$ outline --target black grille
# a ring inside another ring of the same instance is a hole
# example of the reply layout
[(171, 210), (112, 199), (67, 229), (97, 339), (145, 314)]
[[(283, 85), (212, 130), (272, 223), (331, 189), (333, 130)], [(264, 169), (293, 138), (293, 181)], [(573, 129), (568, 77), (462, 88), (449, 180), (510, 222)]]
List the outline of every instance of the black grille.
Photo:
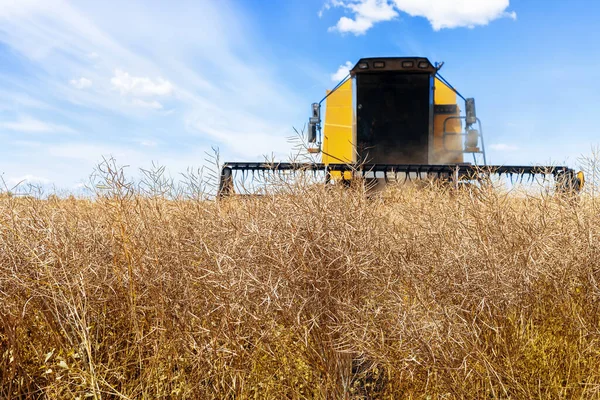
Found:
[(428, 164), (428, 151), (430, 116), (430, 92), (431, 78), (429, 74), (423, 73), (384, 72), (377, 74), (356, 75), (357, 99), (357, 150), (361, 161), (372, 163), (399, 164), (399, 163), (422, 164)]

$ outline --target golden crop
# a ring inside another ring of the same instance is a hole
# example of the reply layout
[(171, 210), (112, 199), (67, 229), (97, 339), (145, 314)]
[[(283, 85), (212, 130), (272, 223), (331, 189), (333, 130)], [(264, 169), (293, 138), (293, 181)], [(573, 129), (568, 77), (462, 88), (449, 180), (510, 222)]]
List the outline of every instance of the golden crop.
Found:
[(0, 398), (83, 398), (298, 399), (410, 398), (417, 399), (478, 398), (600, 398), (600, 201), (595, 197), (527, 196), (490, 188), (453, 191), (438, 186), (397, 188), (370, 199), (359, 189), (298, 188), (285, 194), (226, 199), (220, 202), (146, 194), (113, 180), (95, 199), (40, 199), (3, 196), (0, 200)]

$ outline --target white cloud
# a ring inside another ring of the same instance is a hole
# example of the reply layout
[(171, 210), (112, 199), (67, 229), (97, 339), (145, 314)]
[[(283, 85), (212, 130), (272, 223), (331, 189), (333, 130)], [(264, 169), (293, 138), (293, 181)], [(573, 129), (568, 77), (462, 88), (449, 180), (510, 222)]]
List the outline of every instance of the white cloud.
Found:
[(122, 160), (129, 165), (141, 165), (145, 155), (133, 148), (125, 147), (119, 144), (106, 144), (98, 142), (88, 142), (84, 143), (78, 142), (67, 143), (69, 142), (55, 145), (50, 145), (46, 150), (47, 154), (53, 157), (71, 160), (78, 160), (83, 162), (87, 165), (85, 172), (91, 172), (91, 168), (97, 164), (104, 157), (114, 157), (118, 160)]
[(358, 35), (363, 34), (372, 27), (375, 23), (392, 20), (401, 12), (414, 17), (422, 17), (427, 19), (436, 31), (447, 28), (467, 27), (471, 28), (481, 25), (485, 25), (496, 19), (505, 17), (515, 19), (517, 13), (508, 11), (509, 0), (463, 0), (459, 1), (439, 0), (329, 0), (319, 14), (332, 7), (342, 7), (348, 9), (353, 14), (353, 18), (341, 17), (336, 25), (329, 29), (344, 33), (348, 32)]
[(335, 30), (344, 33), (352, 33), (356, 35), (360, 35), (366, 33), (375, 23), (392, 20), (399, 15), (392, 5), (386, 0), (352, 0), (344, 1), (334, 0), (331, 4), (336, 7), (343, 7), (349, 10), (354, 14), (354, 18), (342, 17), (338, 22), (335, 27), (331, 27), (330, 30)]
[(348, 74), (350, 69), (352, 69), (354, 65), (349, 61), (348, 61), (343, 65), (341, 65), (335, 73), (331, 75), (331, 79), (335, 82), (339, 82), (345, 78)]
[(158, 110), (163, 109), (163, 108), (162, 104), (157, 101), (147, 101), (139, 99), (133, 99), (132, 104), (138, 107), (142, 108)]
[(4, 0), (1, 2), (0, 13), (0, 17), (13, 17), (18, 16), (25, 15), (32, 11), (32, 10), (44, 7), (44, 2), (41, 0)]
[(331, 0), (327, 2), (326, 2), (318, 13), (319, 14), (317, 14), (319, 18), (322, 18), (325, 12), (325, 11), (329, 10), (332, 6), (332, 4), (339, 2), (336, 0)]
[(29, 183), (36, 184), (34, 183), (41, 184), (48, 184), (52, 181), (43, 177), (28, 174), (23, 176), (17, 177), (11, 177), (6, 181), (9, 186), (14, 186), (20, 184), (25, 184)]
[[(276, 135), (264, 133), (262, 130), (255, 128), (250, 132), (238, 130), (214, 129), (204, 124), (200, 121), (194, 121), (188, 127), (202, 133), (207, 134), (228, 146), (231, 151), (236, 154), (251, 158), (260, 158), (273, 154), (281, 160), (287, 160), (292, 153), (292, 148), (285, 134)], [(268, 143), (269, 147), (265, 148), (264, 143)]]
[(506, 17), (516, 19), (516, 13), (505, 10), (509, 7), (509, 0), (465, 0), (459, 1), (437, 0), (393, 0), (395, 4), (396, 8), (412, 16), (417, 16), (427, 18), (435, 31), (445, 28), (468, 27), (473, 27), (479, 25), (485, 25), (494, 20), (499, 18)]
[[(53, 111), (42, 114), (28, 106), (7, 109), (14, 115), (27, 114), (43, 120), (8, 120), (0, 129), (45, 132), (69, 129), (58, 124), (77, 126), (83, 143), (59, 143), (48, 137), (36, 153), (45, 155), (23, 161), (24, 151), (10, 151), (19, 148), (9, 146), (2, 168), (10, 176), (18, 176), (35, 171), (22, 169), (36, 167), (56, 183), (69, 186), (89, 172), (101, 154), (111, 154), (135, 168), (155, 158), (174, 169), (203, 163), (202, 154), (213, 146), (219, 146), (223, 159), (257, 161), (272, 151), (288, 152), (294, 146), (285, 140), (292, 132), (291, 126), (299, 126), (304, 122), (306, 101), (283, 80), (276, 70), (296, 63), (259, 51), (264, 44), (245, 21), (246, 15), (220, 2), (185, 0), (174, 2), (127, 2), (127, 8), (115, 0), (106, 2), (54, 0), (0, 0), (0, 40), (31, 67), (39, 79), (23, 79), (20, 74), (15, 75), (18, 93), (46, 101)], [(82, 76), (92, 81), (94, 90), (74, 90), (68, 80)], [(172, 146), (151, 146), (151, 140), (143, 145), (134, 139), (142, 132), (160, 143), (168, 141)], [(155, 119), (131, 110), (137, 107), (158, 108), (164, 106)], [(14, 103), (13, 92), (7, 93), (7, 103), (0, 89), (0, 107)], [(189, 119), (199, 122), (193, 129), (186, 124)], [(319, 78), (329, 78), (320, 71)], [(82, 64), (90, 67), (82, 72)]]
[(503, 143), (499, 143), (495, 144), (491, 144), (489, 147), (493, 150), (500, 151), (513, 151), (518, 150), (518, 147), (516, 146)]
[(66, 126), (45, 122), (44, 122), (28, 116), (24, 116), (12, 122), (4, 122), (0, 123), (0, 130), (4, 130), (28, 133), (51, 133), (55, 132), (74, 133), (73, 129)]
[(173, 91), (174, 87), (170, 82), (162, 78), (157, 78), (155, 81), (147, 77), (141, 77), (131, 76), (130, 74), (119, 69), (116, 69), (113, 78), (111, 78), (111, 83), (114, 88), (119, 91), (122, 95), (126, 95), (130, 94), (136, 96), (161, 96), (170, 95)]
[(34, 148), (38, 148), (42, 146), (42, 142), (37, 141), (21, 140), (16, 140), (12, 142), (13, 145), (23, 147)]
[(91, 80), (84, 77), (82, 77), (78, 79), (74, 79), (69, 81), (70, 85), (80, 90), (88, 88), (92, 86), (92, 82)]
[[(40, 93), (27, 94), (18, 89), (14, 90), (6, 90), (0, 89), (0, 109), (13, 110), (11, 111), (20, 110), (24, 108), (31, 109), (50, 109), (53, 107), (41, 100), (35, 97)], [(11, 102), (13, 106), (11, 107)], [(0, 86), (2, 86), (1, 82)]]
[(155, 147), (159, 144), (156, 141), (152, 140), (142, 140), (138, 142), (141, 146), (148, 147)]

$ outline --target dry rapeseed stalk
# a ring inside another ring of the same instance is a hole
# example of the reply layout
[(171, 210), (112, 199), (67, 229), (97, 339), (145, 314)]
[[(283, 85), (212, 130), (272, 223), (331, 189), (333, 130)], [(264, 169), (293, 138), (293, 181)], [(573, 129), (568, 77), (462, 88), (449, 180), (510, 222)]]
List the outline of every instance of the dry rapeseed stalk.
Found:
[(600, 389), (600, 259), (598, 199), (587, 196), (575, 202), (552, 196), (520, 196), (492, 188), (450, 193), (442, 187), (391, 189), (378, 198), (367, 198), (359, 189), (331, 190), (316, 186), (255, 198), (233, 198), (217, 203), (196, 195), (183, 199), (164, 189), (171, 183), (159, 177), (160, 187), (145, 186), (142, 193), (116, 170), (103, 170), (105, 193), (91, 200), (2, 197), (0, 206), (0, 398), (294, 398), (598, 398)]

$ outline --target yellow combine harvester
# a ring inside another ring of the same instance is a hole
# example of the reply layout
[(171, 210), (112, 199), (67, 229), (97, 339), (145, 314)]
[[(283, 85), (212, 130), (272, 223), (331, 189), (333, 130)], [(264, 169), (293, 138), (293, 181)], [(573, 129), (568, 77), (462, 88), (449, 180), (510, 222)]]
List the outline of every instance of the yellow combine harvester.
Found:
[[(313, 104), (308, 126), (308, 152), (321, 157), (320, 162), (300, 163), (227, 162), (222, 167), (219, 195), (232, 194), (236, 189), (236, 175), (241, 174), (242, 178), (251, 175), (312, 173), (323, 177), (325, 182), (347, 182), (358, 176), (374, 182), (384, 183), (390, 180), (439, 179), (454, 181), (478, 179), (491, 174), (514, 176), (553, 177), (559, 190), (578, 191), (583, 187), (583, 175), (565, 166), (513, 166), (487, 165), (481, 123), (476, 115), (474, 98), (465, 98), (438, 73), (442, 65), (433, 65), (427, 58), (412, 57), (366, 58), (360, 60), (345, 78), (318, 103)], [(465, 102), (465, 114), (461, 115), (458, 98)], [(321, 106), (326, 103), (324, 125), (321, 119)], [(465, 162), (465, 154), (469, 157), (471, 162)]]

